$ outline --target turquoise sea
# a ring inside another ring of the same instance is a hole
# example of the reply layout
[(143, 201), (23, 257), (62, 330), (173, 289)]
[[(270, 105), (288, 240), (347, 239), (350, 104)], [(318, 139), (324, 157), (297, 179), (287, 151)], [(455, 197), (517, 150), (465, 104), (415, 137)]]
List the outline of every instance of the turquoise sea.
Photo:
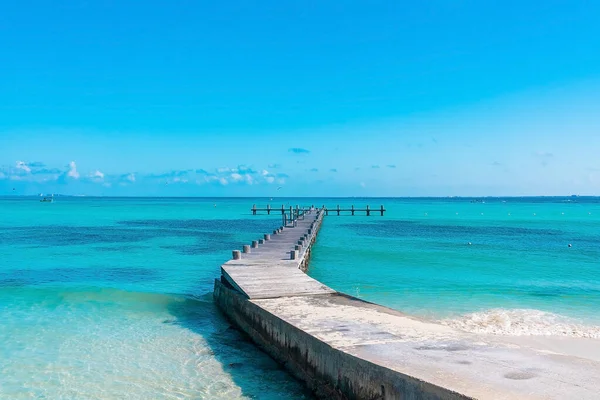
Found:
[(251, 216), (250, 206), (312, 205), (378, 207), (383, 203), (388, 211), (385, 216), (327, 216), (314, 249), (309, 274), (335, 289), (412, 314), (471, 331), (514, 335), (533, 334), (600, 337), (600, 198), (574, 197), (563, 198), (327, 199), (201, 199), (57, 197), (55, 203), (41, 203), (38, 198), (0, 198), (0, 399), (106, 399), (245, 398), (266, 399), (311, 398), (304, 388), (227, 323), (212, 304), (212, 288), (221, 264), (229, 258), (232, 250), (281, 225), (279, 214)]

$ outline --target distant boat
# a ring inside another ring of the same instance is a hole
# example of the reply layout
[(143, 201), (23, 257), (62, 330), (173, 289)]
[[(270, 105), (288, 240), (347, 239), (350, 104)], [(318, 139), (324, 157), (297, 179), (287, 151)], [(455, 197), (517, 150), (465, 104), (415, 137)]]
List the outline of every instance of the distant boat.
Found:
[(54, 201), (53, 197), (44, 197), (39, 201), (42, 202), (47, 202), (52, 203)]

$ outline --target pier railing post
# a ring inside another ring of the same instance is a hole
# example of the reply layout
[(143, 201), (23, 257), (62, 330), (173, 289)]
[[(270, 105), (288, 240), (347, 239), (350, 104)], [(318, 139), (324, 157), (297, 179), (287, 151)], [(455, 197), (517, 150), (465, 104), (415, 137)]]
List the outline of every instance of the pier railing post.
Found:
[(241, 259), (241, 252), (238, 250), (233, 250), (232, 252), (232, 256), (233, 260), (237, 260)]
[(368, 204), (366, 207), (366, 215), (369, 216), (370, 216), (370, 208)]

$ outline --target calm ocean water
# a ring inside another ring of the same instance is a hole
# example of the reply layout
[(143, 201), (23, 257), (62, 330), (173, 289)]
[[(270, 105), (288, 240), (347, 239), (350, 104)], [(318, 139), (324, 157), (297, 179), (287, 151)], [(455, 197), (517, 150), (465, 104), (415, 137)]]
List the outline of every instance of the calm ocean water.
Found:
[(304, 388), (232, 328), (219, 314), (212, 303), (212, 285), (232, 250), (281, 224), (279, 216), (250, 216), (251, 204), (267, 205), (324, 204), (387, 206), (386, 216), (329, 216), (325, 221), (314, 252), (309, 274), (336, 289), (416, 315), (472, 331), (509, 334), (546, 334), (596, 337), (600, 333), (600, 198), (486, 199), (472, 204), (468, 199), (265, 199), (139, 199), (61, 198), (53, 203), (40, 203), (37, 198), (0, 198), (0, 398), (127, 398), (311, 398)]

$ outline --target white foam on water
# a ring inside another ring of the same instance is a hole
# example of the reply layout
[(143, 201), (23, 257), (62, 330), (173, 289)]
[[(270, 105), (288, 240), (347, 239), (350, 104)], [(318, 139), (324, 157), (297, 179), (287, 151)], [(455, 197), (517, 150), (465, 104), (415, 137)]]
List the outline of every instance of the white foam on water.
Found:
[(518, 336), (556, 336), (600, 339), (600, 327), (585, 325), (576, 320), (552, 313), (533, 309), (503, 309), (497, 308), (468, 314), (455, 318), (444, 319), (440, 321), (442, 324), (465, 331), (475, 333)]

